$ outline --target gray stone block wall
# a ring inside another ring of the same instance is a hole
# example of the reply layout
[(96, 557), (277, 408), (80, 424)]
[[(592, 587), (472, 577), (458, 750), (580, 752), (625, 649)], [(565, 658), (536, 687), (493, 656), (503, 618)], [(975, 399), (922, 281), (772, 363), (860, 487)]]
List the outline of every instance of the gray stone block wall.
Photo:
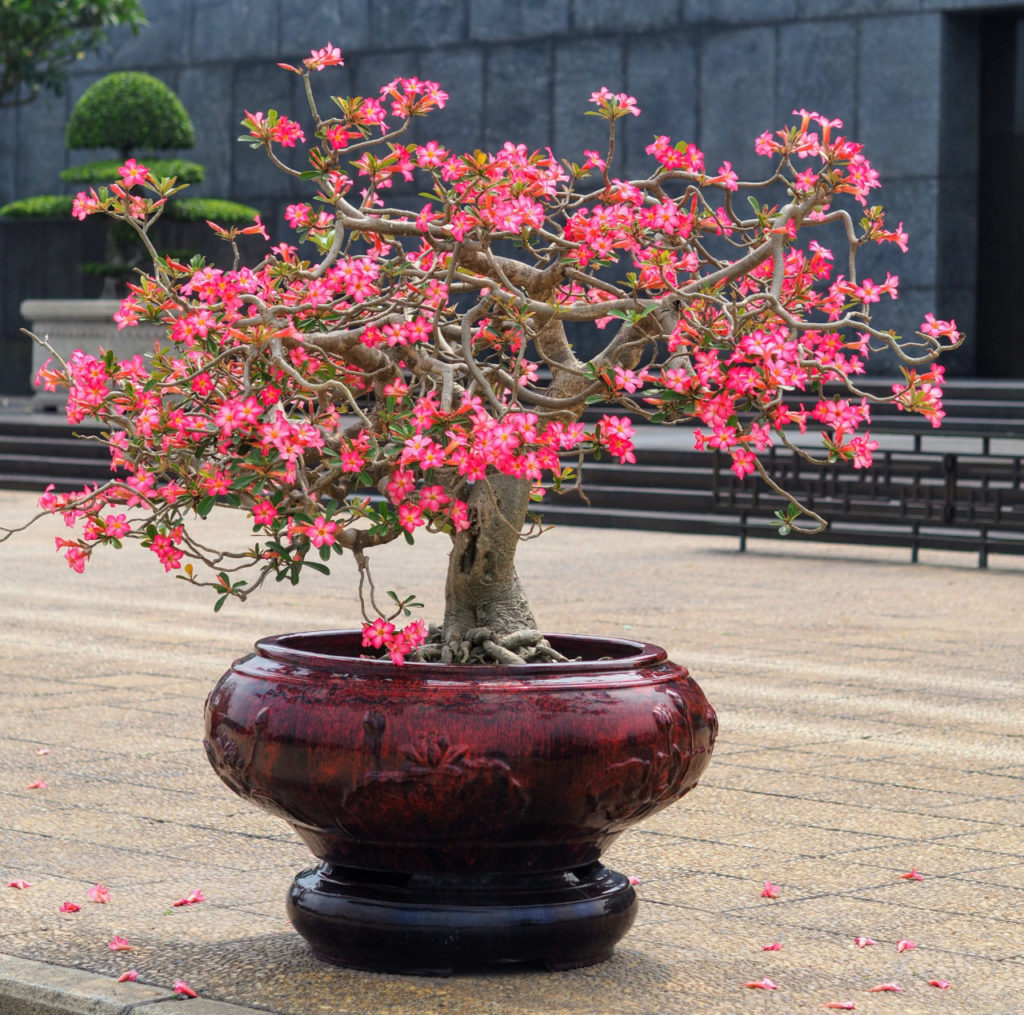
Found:
[[(328, 40), (342, 48), (347, 64), (317, 78), (317, 95), (376, 91), (391, 78), (413, 74), (439, 80), (452, 97), (448, 108), (415, 125), (412, 139), (435, 136), (455, 149), (494, 148), (508, 138), (579, 160), (583, 148), (605, 148), (601, 121), (584, 115), (590, 93), (602, 84), (636, 95), (645, 116), (620, 122), (617, 155), (620, 173), (643, 174), (651, 163), (643, 150), (656, 133), (695, 142), (706, 151), (710, 170), (728, 158), (743, 176), (763, 172), (768, 163), (754, 154), (753, 139), (803, 106), (843, 119), (848, 134), (862, 141), (887, 186), (882, 192), (894, 224), (902, 219), (911, 231), (910, 255), (894, 259), (907, 295), (899, 312), (911, 328), (919, 306), (947, 316), (956, 311), (969, 328), (973, 314), (972, 251), (977, 179), (976, 137), (977, 51), (970, 14), (1018, 6), (1006, 0), (555, 0), (176, 0), (143, 0), (151, 24), (137, 36), (117, 35), (108, 51), (87, 55), (74, 69), (67, 99), (44, 98), (24, 108), (0, 111), (0, 201), (61, 188), (57, 174), (65, 165), (109, 153), (67, 153), (62, 132), (71, 104), (91, 82), (112, 69), (145, 69), (177, 89), (197, 126), (197, 146), (187, 155), (207, 165), (208, 178), (196, 193), (254, 202), (283, 236), (282, 207), (305, 195), (301, 188), (269, 167), (259, 153), (237, 143), (243, 111), (275, 107), (300, 119), (305, 109), (298, 78), (274, 66), (279, 61), (295, 62)], [(877, 251), (866, 251), (863, 270), (880, 264)], [(970, 353), (963, 354), (955, 369), (971, 371)]]

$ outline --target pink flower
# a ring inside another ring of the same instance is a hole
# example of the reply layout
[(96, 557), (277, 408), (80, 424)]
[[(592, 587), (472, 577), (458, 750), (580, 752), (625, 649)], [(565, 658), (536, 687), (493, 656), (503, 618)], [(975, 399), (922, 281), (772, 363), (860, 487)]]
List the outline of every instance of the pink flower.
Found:
[(37, 779), (31, 783), (26, 786), (27, 789), (48, 789), (48, 783), (41, 779)]
[(362, 631), (362, 646), (380, 648), (390, 640), (395, 630), (394, 625), (388, 622), (383, 617), (377, 617), (373, 622), (363, 624)]
[(883, 983), (869, 988), (869, 992), (901, 992), (903, 989), (894, 983)]
[(119, 175), (121, 176), (126, 187), (130, 187), (135, 185), (144, 183), (149, 175), (149, 171), (147, 167), (136, 162), (135, 158), (129, 158), (118, 170)]
[(765, 881), (760, 897), (772, 899), (778, 898), (780, 890), (780, 886), (775, 884), (770, 881)]
[(113, 951), (124, 951), (133, 950), (134, 947), (125, 939), (119, 936), (115, 935), (109, 943), (108, 948)]
[(31, 883), (21, 879), (16, 879), (8, 882), (6, 887), (18, 889), (24, 889), (32, 887)]
[(751, 981), (744, 983), (744, 987), (752, 989), (775, 990), (779, 987), (769, 978), (765, 977), (758, 981)]
[(251, 512), (254, 522), (259, 525), (270, 525), (277, 516), (277, 509), (270, 501), (264, 500), (253, 506)]
[(304, 65), (311, 70), (320, 71), (329, 66), (339, 66), (344, 64), (340, 50), (329, 42), (326, 46), (318, 50), (311, 50), (311, 55), (303, 61)]
[(922, 881), (923, 877), (914, 868), (911, 871), (900, 876), (901, 879), (907, 880)]
[(115, 982), (126, 982), (137, 981), (139, 973), (134, 969), (129, 969), (118, 976)]
[(753, 474), (756, 470), (756, 458), (752, 451), (742, 448), (731, 448), (730, 453), (732, 460), (731, 470), (741, 479), (748, 475)]
[(829, 1009), (850, 1010), (855, 1010), (856, 1006), (855, 1002), (851, 1000), (847, 1001), (833, 1001), (825, 1004), (822, 1006)]
[(875, 941), (869, 937), (855, 937), (854, 942), (858, 948), (862, 948), (875, 945)]
[(81, 908), (79, 905), (69, 901), (65, 901), (60, 907), (60, 912), (65, 913), (71, 913), (78, 912)]
[(314, 546), (318, 547), (334, 545), (339, 525), (319, 515), (311, 525), (303, 526), (304, 531)]
[(630, 875), (628, 878), (629, 884), (633, 886), (637, 886), (640, 885), (640, 878), (634, 875)]
[(904, 939), (898, 942), (896, 948), (898, 953), (915, 949), (917, 947), (915, 941)]
[(110, 902), (110, 893), (108, 889), (101, 884), (97, 884), (88, 890), (88, 895), (93, 902), (100, 904), (105, 904)]
[(779, 951), (783, 949), (782, 943), (775, 942), (760, 947), (762, 951)]
[(199, 995), (183, 980), (174, 981), (173, 987), (173, 991), (178, 994), (188, 998), (198, 998)]
[(952, 985), (951, 982), (939, 979), (928, 980), (928, 984), (939, 989), (950, 989)]
[(201, 890), (197, 889), (187, 896), (172, 903), (172, 907), (181, 907), (191, 905), (202, 902), (206, 900)]

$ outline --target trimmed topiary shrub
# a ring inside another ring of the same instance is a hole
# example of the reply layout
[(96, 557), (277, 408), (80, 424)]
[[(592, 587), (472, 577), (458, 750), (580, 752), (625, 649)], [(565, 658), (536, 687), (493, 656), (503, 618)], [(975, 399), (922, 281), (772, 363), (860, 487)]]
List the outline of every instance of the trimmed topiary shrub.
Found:
[(259, 213), (257, 209), (240, 203), (222, 199), (194, 197), (196, 198), (178, 198), (169, 203), (168, 216), (183, 221), (200, 221), (211, 220), (222, 226), (238, 225), (243, 226), (251, 225)]
[(190, 118), (176, 94), (165, 84), (149, 74), (138, 72), (115, 72), (97, 81), (85, 91), (74, 107), (66, 129), (66, 144), (69, 149), (92, 148), (115, 148), (125, 160), (133, 149), (163, 150), (193, 147), (195, 140), (194, 129)]
[[(69, 149), (114, 148), (121, 157), (94, 161), (64, 169), (60, 175), (63, 182), (76, 186), (91, 186), (105, 194), (104, 187), (119, 181), (118, 169), (136, 151), (163, 151), (194, 146), (194, 128), (184, 107), (171, 88), (151, 75), (140, 72), (112, 72), (87, 88), (75, 105), (66, 128), (66, 142)], [(145, 259), (136, 235), (128, 226), (108, 228), (105, 261), (82, 265), (82, 271), (106, 277), (103, 295), (112, 296), (118, 293), (118, 284), (130, 280)], [(251, 225), (259, 214), (255, 208), (232, 201), (199, 197), (174, 197), (166, 202), (163, 213), (166, 219), (191, 222), (209, 220), (226, 227)], [(14, 201), (0, 208), (0, 218), (70, 218), (74, 198), (70, 195), (42, 195)], [(200, 183), (206, 174), (203, 165), (184, 159), (162, 159), (140, 154), (137, 158), (156, 177), (174, 177), (180, 185)]]
[(34, 218), (65, 218), (70, 216), (72, 211), (73, 197), (69, 195), (38, 195), (32, 197), (16, 200), (0, 207), (0, 217), (21, 219)]
[[(60, 177), (63, 182), (71, 184), (103, 184), (118, 179), (117, 169), (123, 164), (123, 159), (105, 159), (67, 168), (60, 173)], [(201, 183), (205, 177), (205, 169), (201, 164), (183, 159), (152, 159), (146, 158), (145, 164), (155, 176), (176, 178), (180, 184), (194, 184)]]
[[(168, 219), (180, 221), (200, 221), (211, 220), (222, 226), (240, 225), (245, 226), (251, 224), (259, 213), (255, 207), (227, 200), (211, 198), (180, 198), (169, 202), (165, 214)], [(72, 212), (73, 197), (69, 195), (41, 195), (17, 200), (0, 207), (0, 217), (21, 219), (34, 218), (68, 218)]]

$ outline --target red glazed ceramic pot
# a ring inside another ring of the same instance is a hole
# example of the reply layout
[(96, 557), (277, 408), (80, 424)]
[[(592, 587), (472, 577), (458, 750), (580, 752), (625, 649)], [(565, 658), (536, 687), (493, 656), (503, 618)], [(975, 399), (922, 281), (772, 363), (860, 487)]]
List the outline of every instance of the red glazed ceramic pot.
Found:
[(696, 683), (657, 646), (619, 639), (550, 635), (550, 643), (573, 662), (511, 666), (452, 666), (363, 659), (359, 631), (296, 633), (262, 640), (223, 676), (207, 700), (205, 745), (212, 765), (231, 790), (290, 823), (322, 863), (297, 875), (289, 900), (289, 916), (318, 956), (338, 964), (385, 971), (429, 973), (524, 963), (565, 969), (606, 959), (635, 918), (636, 896), (627, 879), (599, 864), (600, 853), (626, 828), (678, 799), (696, 785), (709, 760), (717, 729), (716, 715)]

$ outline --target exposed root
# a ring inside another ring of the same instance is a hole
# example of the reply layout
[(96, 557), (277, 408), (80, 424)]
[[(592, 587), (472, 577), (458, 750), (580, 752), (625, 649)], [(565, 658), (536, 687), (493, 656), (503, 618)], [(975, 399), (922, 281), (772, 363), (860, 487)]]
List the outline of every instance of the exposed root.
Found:
[(519, 665), (526, 663), (563, 662), (570, 661), (553, 648), (539, 631), (528, 628), (499, 637), (489, 628), (476, 628), (446, 639), (441, 629), (432, 626), (428, 640), (418, 649), (406, 658), (411, 662), (439, 662), (451, 664), (486, 664)]

